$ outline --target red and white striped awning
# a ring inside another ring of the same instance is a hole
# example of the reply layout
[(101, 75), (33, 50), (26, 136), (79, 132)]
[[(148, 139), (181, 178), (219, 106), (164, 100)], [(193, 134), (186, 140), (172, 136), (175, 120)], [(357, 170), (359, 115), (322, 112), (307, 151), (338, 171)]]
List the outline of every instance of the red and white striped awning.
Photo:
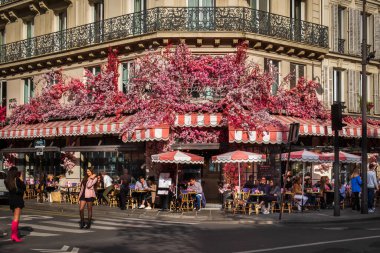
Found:
[(149, 127), (151, 128), (140, 129), (136, 129), (132, 135), (124, 134), (122, 137), (122, 141), (125, 142), (133, 142), (152, 141), (156, 141), (169, 140), (169, 126), (167, 125), (158, 125), (160, 126)]
[(318, 120), (312, 119), (302, 119), (294, 117), (275, 115), (271, 116), (276, 119), (282, 123), (284, 127), (276, 127), (270, 126), (267, 131), (259, 132), (254, 130), (250, 131), (243, 130), (239, 129), (235, 129), (230, 126), (229, 129), (229, 142), (246, 143), (269, 144), (279, 144), (286, 143), (288, 138), (288, 134), (289, 124), (295, 122), (300, 123), (300, 127), (299, 134), (305, 136), (322, 136), (326, 135), (326, 122)]
[[(304, 162), (320, 162), (320, 156), (321, 154), (305, 150), (301, 150), (303, 151), (295, 151), (290, 153), (289, 161)], [(281, 156), (281, 160), (286, 161), (288, 158), (288, 153), (282, 153)]]
[(181, 114), (183, 115), (177, 114), (176, 116), (174, 124), (175, 127), (217, 127), (222, 125), (222, 123), (223, 117), (221, 113), (212, 113), (214, 114), (206, 113), (193, 113), (191, 114)]
[(40, 138), (44, 138), (62, 136), (75, 136), (86, 135), (109, 134), (118, 134), (123, 124), (127, 117), (126, 116), (118, 119), (115, 117), (110, 117), (99, 120), (88, 119), (81, 121), (76, 120), (60, 121), (49, 122), (45, 123), (31, 124), (26, 124), (15, 126), (11, 126), (9, 125), (0, 130), (0, 139), (17, 139)]
[[(340, 151), (339, 154), (339, 161), (342, 163), (361, 163), (361, 156), (356, 155)], [(322, 153), (320, 157), (321, 161), (326, 162), (334, 162), (334, 153), (332, 152), (330, 153)]]
[[(362, 136), (362, 130), (361, 125), (347, 124), (347, 126), (342, 129), (339, 133), (341, 137), (352, 138), (361, 138)], [(380, 129), (374, 126), (367, 124), (367, 134), (368, 138), (380, 138)], [(327, 126), (327, 134), (328, 136), (332, 136), (334, 135), (334, 131), (332, 130), (332, 126)]]

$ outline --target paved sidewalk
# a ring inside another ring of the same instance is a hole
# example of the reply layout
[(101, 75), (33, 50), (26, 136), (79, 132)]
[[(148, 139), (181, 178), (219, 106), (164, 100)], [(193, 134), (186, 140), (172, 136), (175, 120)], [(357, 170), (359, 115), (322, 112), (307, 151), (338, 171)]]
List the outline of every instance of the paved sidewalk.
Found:
[[(329, 209), (327, 210), (298, 212), (290, 213), (284, 213), (280, 222), (278, 213), (265, 215), (263, 214), (256, 215), (256, 214), (247, 215), (241, 214), (233, 214), (222, 211), (215, 208), (205, 208), (198, 212), (193, 211), (182, 213), (166, 212), (162, 212), (157, 209), (153, 210), (135, 209), (121, 210), (115, 207), (101, 206), (94, 206), (94, 215), (109, 215), (115, 217), (125, 217), (145, 219), (182, 221), (206, 222), (240, 224), (267, 224), (282, 223), (293, 224), (302, 223), (306, 224), (321, 223), (358, 222), (366, 220), (380, 220), (380, 209), (373, 213), (365, 215), (347, 208), (341, 211), (341, 216), (337, 217), (333, 217), (333, 210)], [(78, 205), (73, 205), (65, 203), (38, 203), (34, 200), (26, 200), (26, 210), (35, 210), (74, 214), (74, 215), (78, 213)]]

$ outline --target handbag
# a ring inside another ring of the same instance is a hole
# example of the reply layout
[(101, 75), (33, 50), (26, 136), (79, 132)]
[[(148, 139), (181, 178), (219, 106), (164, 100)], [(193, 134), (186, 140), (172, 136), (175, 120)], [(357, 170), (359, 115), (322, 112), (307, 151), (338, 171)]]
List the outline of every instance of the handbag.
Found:
[(15, 182), (16, 194), (24, 194), (24, 190), (19, 188), (17, 185), (17, 178), (15, 178)]

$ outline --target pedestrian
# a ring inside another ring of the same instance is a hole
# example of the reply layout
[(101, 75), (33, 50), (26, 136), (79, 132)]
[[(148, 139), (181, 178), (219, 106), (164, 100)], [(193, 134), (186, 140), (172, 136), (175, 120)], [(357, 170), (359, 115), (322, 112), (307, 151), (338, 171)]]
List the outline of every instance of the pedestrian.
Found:
[(124, 174), (120, 177), (121, 182), (120, 189), (120, 209), (122, 210), (126, 210), (126, 203), (128, 195), (130, 195), (130, 192), (129, 185), (131, 181), (131, 177), (128, 173), (128, 171), (129, 170), (125, 169), (123, 171)]
[[(92, 211), (93, 203), (96, 197), (95, 190), (97, 179), (97, 177), (94, 171), (93, 167), (87, 169), (86, 174), (83, 179), (81, 183), (79, 198), (80, 202), (80, 228), (90, 229), (91, 225), (92, 217)], [(86, 226), (85, 227), (84, 216), (84, 210), (86, 205), (87, 205), (88, 213), (88, 222)]]
[(114, 186), (112, 180), (112, 179), (106, 172), (102, 172), (104, 185), (105, 191), (104, 189), (103, 196), (104, 200), (107, 202), (107, 206), (110, 202), (110, 199), (108, 197), (108, 193), (110, 193), (113, 189), (114, 191)]
[(13, 218), (11, 226), (11, 240), (14, 242), (19, 242), (23, 241), (19, 238), (18, 231), (18, 227), (21, 213), (21, 209), (24, 208), (24, 202), (23, 198), (26, 187), (24, 183), (21, 178), (21, 174), (15, 166), (12, 166), (8, 171), (7, 176), (4, 183), (9, 192), (9, 202), (10, 208), (13, 213)]
[(362, 182), (361, 178), (359, 174), (359, 170), (357, 169), (355, 169), (352, 174), (351, 177), (351, 189), (353, 197), (352, 204), (352, 210), (355, 210), (360, 211), (360, 205), (359, 194), (361, 191), (361, 186)]
[(373, 213), (375, 210), (374, 204), (375, 190), (379, 189), (378, 188), (378, 184), (375, 170), (377, 167), (376, 163), (371, 163), (369, 166), (369, 170), (367, 174), (367, 180), (368, 198), (368, 212)]

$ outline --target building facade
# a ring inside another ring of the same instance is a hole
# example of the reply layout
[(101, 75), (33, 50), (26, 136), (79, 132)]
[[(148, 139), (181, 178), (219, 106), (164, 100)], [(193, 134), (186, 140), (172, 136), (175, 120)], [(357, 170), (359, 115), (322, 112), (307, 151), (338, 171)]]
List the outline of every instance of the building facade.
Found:
[[(60, 69), (68, 76), (83, 78), (85, 68), (97, 74), (105, 62), (109, 46), (118, 49), (121, 63), (119, 70), (119, 90), (127, 91), (133, 59), (146, 53), (146, 49), (158, 49), (185, 41), (194, 53), (219, 55), (235, 52), (236, 46), (243, 41), (248, 42), (248, 54), (262, 69), (269, 70), (270, 63), (279, 70), (271, 91), (276, 92), (278, 84), (290, 73), (294, 74), (288, 85), (295, 86), (298, 78), (302, 77), (319, 82), (322, 86), (319, 95), (327, 107), (334, 101), (346, 102), (347, 114), (356, 116), (360, 114), (361, 78), (361, 17), (362, 1), (352, 0), (153, 0), (1, 0), (0, 6), (0, 97), (8, 117), (15, 106), (26, 103), (39, 89), (37, 82), (40, 76), (54, 69)], [(81, 170), (95, 164), (97, 171), (107, 170), (113, 176), (121, 174), (123, 168), (129, 168), (134, 175), (146, 173), (150, 166), (146, 152), (147, 146), (152, 142), (167, 139), (168, 129), (152, 129), (152, 135), (137, 134), (134, 141), (123, 142), (117, 134), (117, 123), (103, 122), (82, 123), (74, 122), (52, 122), (50, 128), (44, 125), (18, 131), (11, 129), (7, 132), (3, 129), (1, 144), (3, 154), (16, 156), (16, 164), (30, 174), (43, 169), (49, 173), (59, 173), (62, 152), (73, 152), (77, 160), (73, 174), (67, 176), (75, 180), (79, 179)], [(379, 82), (380, 68), (380, 0), (368, 0), (368, 50), (378, 52), (368, 65), (368, 100), (374, 104), (369, 112), (372, 117), (380, 116)], [(201, 175), (210, 198), (217, 197), (216, 183), (220, 177), (220, 168), (208, 162), (204, 167), (193, 169), (194, 173)], [(177, 148), (192, 149), (207, 156), (218, 153), (222, 144), (189, 146), (178, 144)], [(324, 145), (328, 140), (319, 137), (314, 124), (303, 140), (306, 146)], [(235, 131), (230, 138), (230, 143), (245, 143), (252, 146), (279, 143), (250, 139), (244, 140), (244, 134)], [(37, 156), (32, 143), (37, 138), (47, 139), (43, 156)], [(349, 138), (351, 145), (358, 145), (360, 138)], [(97, 131), (88, 131), (89, 126), (94, 127)], [(111, 130), (101, 127), (111, 125)], [(245, 174), (252, 173), (252, 167)], [(45, 129), (43, 134), (37, 129)], [(352, 137), (347, 130), (347, 137)]]

